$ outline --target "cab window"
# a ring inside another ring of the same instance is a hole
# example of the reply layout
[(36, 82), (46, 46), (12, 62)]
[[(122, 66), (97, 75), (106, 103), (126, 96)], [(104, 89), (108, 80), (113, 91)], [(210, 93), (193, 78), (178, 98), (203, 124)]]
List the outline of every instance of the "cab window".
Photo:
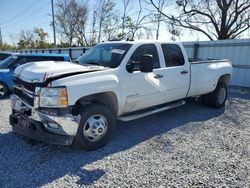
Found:
[(164, 56), (166, 67), (179, 66), (184, 65), (185, 62), (184, 59), (182, 52), (179, 46), (175, 44), (161, 44)]
[(143, 55), (148, 54), (152, 55), (153, 57), (153, 68), (155, 69), (160, 68), (159, 58), (158, 55), (156, 47), (154, 44), (146, 44), (139, 46), (135, 51), (130, 58), (129, 62), (133, 62), (134, 64), (134, 71), (138, 71), (140, 66), (140, 62)]

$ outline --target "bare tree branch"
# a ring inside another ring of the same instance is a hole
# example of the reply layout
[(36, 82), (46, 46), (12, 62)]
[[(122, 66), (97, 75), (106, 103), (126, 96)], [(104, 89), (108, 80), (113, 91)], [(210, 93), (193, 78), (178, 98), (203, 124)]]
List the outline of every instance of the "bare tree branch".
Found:
[(152, 6), (158, 11), (166, 18), (170, 20), (177, 26), (181, 27), (186, 28), (200, 32), (207, 36), (211, 40), (216, 39), (226, 39), (234, 37), (237, 37), (247, 30), (250, 20), (249, 21), (250, 13), (250, 0), (217, 0), (213, 1), (205, 0), (177, 0), (176, 4), (180, 11), (179, 15), (177, 16), (172, 15), (164, 13), (164, 11), (160, 10), (159, 6), (156, 5), (153, 0), (150, 0)]

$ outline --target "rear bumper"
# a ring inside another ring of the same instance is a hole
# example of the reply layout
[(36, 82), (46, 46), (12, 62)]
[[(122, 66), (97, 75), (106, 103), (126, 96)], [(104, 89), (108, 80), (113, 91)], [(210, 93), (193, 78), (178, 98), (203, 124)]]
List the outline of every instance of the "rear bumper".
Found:
[(20, 134), (33, 139), (43, 141), (49, 143), (63, 145), (71, 145), (73, 141), (74, 136), (64, 135), (60, 135), (52, 133), (46, 130), (41, 122), (31, 119), (25, 115), (21, 114), (12, 114), (9, 116), (9, 120), (13, 130), (14, 131)]

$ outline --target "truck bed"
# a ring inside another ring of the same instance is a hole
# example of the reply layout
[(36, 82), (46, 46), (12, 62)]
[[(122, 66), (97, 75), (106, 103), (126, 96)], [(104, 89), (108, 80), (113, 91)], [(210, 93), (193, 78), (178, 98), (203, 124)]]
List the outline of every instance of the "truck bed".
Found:
[(190, 62), (191, 76), (190, 84), (190, 88), (188, 94), (189, 98), (191, 96), (195, 96), (204, 94), (212, 92), (215, 88), (217, 84), (218, 80), (221, 74), (222, 75), (227, 74), (231, 69), (231, 61), (226, 59), (216, 59), (218, 60), (212, 59), (205, 59), (207, 60), (203, 60)]

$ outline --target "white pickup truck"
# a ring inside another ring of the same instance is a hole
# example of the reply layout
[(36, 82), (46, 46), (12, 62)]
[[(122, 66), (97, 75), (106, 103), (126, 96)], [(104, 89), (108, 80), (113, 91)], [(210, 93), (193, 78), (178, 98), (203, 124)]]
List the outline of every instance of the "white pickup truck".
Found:
[(203, 104), (216, 108), (224, 106), (227, 97), (229, 84), (232, 74), (232, 66), (228, 60), (213, 60), (190, 62), (189, 61), (182, 43), (154, 41), (119, 41), (102, 43), (93, 47), (78, 59), (78, 63), (52, 62), (33, 62), (19, 67), (15, 70), (14, 85), (14, 93), (11, 97), (12, 101), (12, 113), (9, 118), (14, 131), (31, 138), (57, 144), (69, 145), (73, 144), (87, 150), (92, 150), (106, 145), (115, 131), (116, 120), (127, 121), (183, 105), (186, 97), (200, 97)]

